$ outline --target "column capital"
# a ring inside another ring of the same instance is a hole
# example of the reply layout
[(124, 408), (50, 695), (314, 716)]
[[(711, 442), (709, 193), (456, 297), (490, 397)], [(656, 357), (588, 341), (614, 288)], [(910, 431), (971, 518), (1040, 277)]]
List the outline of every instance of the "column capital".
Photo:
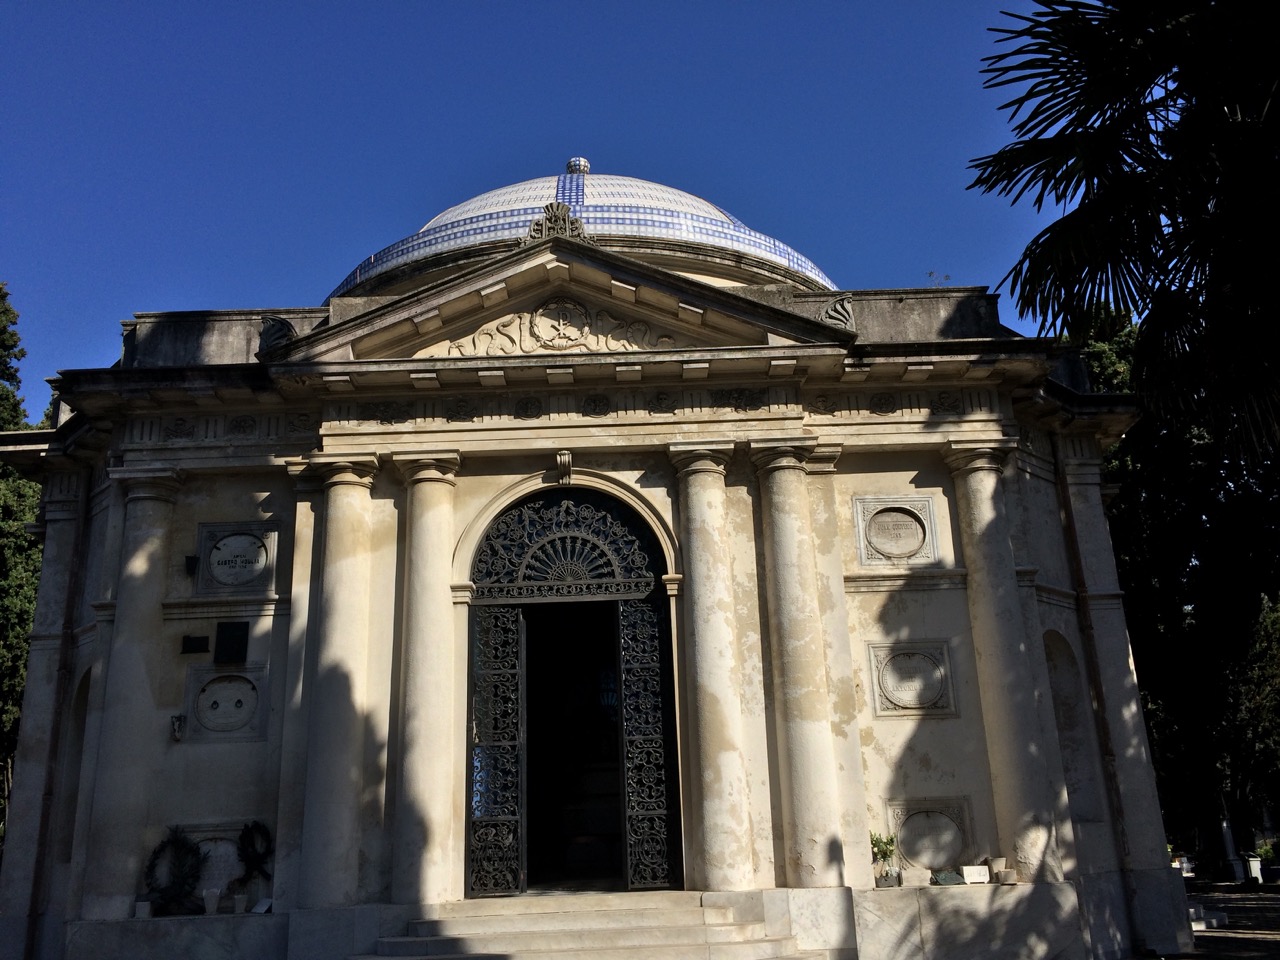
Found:
[(454, 476), (461, 467), (462, 457), (458, 450), (440, 450), (438, 451), (418, 451), (392, 454), (391, 459), (407, 485), (423, 482), (443, 482), (453, 486), (456, 482)]
[(806, 471), (810, 474), (830, 474), (835, 472), (835, 465), (843, 451), (843, 445), (838, 443), (820, 443), (813, 448), (805, 463)]
[(1002, 472), (1005, 463), (1016, 446), (1016, 441), (1010, 438), (999, 438), (984, 440), (962, 441), (951, 440), (943, 447), (943, 458), (954, 476), (958, 477), (962, 475), (978, 471)]
[(726, 466), (733, 453), (734, 446), (731, 441), (705, 443), (693, 442), (674, 443), (668, 445), (668, 455), (682, 477), (692, 474), (710, 472), (724, 476)]
[(173, 503), (182, 484), (182, 471), (170, 468), (161, 469), (141, 467), (117, 467), (108, 469), (109, 479), (122, 481), (125, 487), (127, 501), (144, 500), (156, 500), (168, 503)]
[(309, 459), (311, 467), (322, 478), (326, 488), (342, 485), (356, 485), (368, 489), (372, 487), (373, 479), (379, 469), (379, 462), (376, 456), (369, 454), (358, 454), (345, 456), (333, 454), (316, 456)]
[(753, 440), (748, 443), (749, 456), (762, 474), (782, 469), (803, 469), (805, 461), (811, 457), (817, 448), (817, 440), (811, 437), (794, 437), (781, 439)]

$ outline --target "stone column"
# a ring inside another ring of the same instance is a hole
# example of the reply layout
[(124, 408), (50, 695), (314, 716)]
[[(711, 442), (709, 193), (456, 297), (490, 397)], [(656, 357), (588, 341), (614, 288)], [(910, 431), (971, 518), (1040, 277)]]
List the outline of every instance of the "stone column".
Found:
[(461, 800), (464, 789), (453, 776), (459, 730), (455, 722), (454, 680), (458, 665), (451, 582), (454, 547), (454, 475), (461, 463), (457, 452), (395, 456), (407, 486), (407, 533), (401, 701), (401, 766), (394, 830), (392, 893), (396, 903), (435, 903), (457, 898), (460, 886), (455, 881), (461, 859), (455, 855), (456, 827), (466, 816)]
[(1118, 851), (1127, 872), (1135, 945), (1161, 953), (1189, 952), (1193, 942), (1177, 908), (1184, 898), (1178, 874), (1169, 870), (1163, 825), (1122, 603), (1122, 595), (1101, 491), (1100, 456), (1094, 437), (1068, 435), (1054, 442), (1064, 513), (1077, 552), (1075, 573), (1086, 671), (1096, 706), (1096, 719)]
[[(307, 637), (314, 634), (313, 613), (319, 597), (319, 584), (314, 580), (322, 559), (317, 556), (316, 537), (321, 528), (323, 483), (302, 457), (288, 462), (289, 475), (294, 479), (295, 504), (292, 555), (290, 564), (288, 657), (283, 665), (284, 689), (288, 691), (281, 737), (274, 862), (271, 888), (274, 912), (288, 912), (298, 907), (303, 821), (305, 806), (309, 707)], [(273, 674), (280, 676), (281, 664), (272, 664)]]
[(371, 551), (371, 488), (378, 461), (370, 456), (316, 464), (325, 480), (320, 589), (314, 638), (314, 674), (308, 678), (306, 696), (309, 702), (306, 788), (298, 897), (304, 908), (345, 906), (356, 902), (359, 876), (360, 806), (363, 788), (364, 717)]
[(744, 754), (741, 688), (743, 681), (737, 643), (731, 560), (733, 546), (726, 525), (725, 465), (732, 453), (732, 444), (670, 447), (670, 455), (678, 470), (684, 565), (684, 625), (687, 649), (691, 651), (694, 694), (696, 765), (700, 778), (698, 795), (701, 825), (701, 847), (690, 870), (694, 888), (713, 891), (746, 890), (755, 885)]
[(866, 853), (866, 839), (870, 831), (866, 798), (866, 785), (856, 704), (856, 676), (849, 627), (849, 612), (845, 590), (845, 549), (840, 534), (840, 515), (849, 509), (838, 502), (834, 479), (835, 464), (842, 451), (840, 445), (819, 445), (804, 463), (809, 476), (813, 539), (818, 577), (818, 600), (826, 643), (831, 728), (844, 848), (843, 884), (855, 888), (871, 888), (874, 884), (872, 864)]
[[(1002, 487), (1002, 469), (1011, 447), (1001, 441), (950, 443), (945, 459), (953, 474), (960, 536), (967, 575), (967, 594), (1000, 850), (1017, 869), (1020, 880), (1059, 881), (1063, 877), (1053, 832), (1053, 808), (1045, 759), (1045, 736), (1037, 703), (1037, 678), (1045, 672), (1036, 668), (1024, 627)], [(1037, 654), (1042, 648), (1038, 636), (1035, 640)]]
[(111, 471), (111, 477), (125, 482), (126, 498), (112, 637), (108, 656), (82, 903), (83, 919), (122, 919), (130, 916), (147, 852), (141, 847), (143, 827), (147, 825), (149, 798), (145, 785), (154, 781), (169, 740), (168, 710), (159, 710), (154, 679), (160, 672), (160, 645), (164, 633), (162, 602), (166, 596), (173, 506), (180, 485), (175, 471), (140, 475), (126, 469)]
[(68, 757), (68, 739), (70, 716), (61, 713), (69, 702), (66, 679), (58, 677), (72, 637), (66, 632), (69, 614), (78, 600), (70, 595), (74, 573), (83, 561), (76, 548), (82, 512), (81, 495), (82, 474), (78, 471), (58, 471), (45, 479), (40, 523), (30, 531), (43, 540), (43, 561), (29, 646), (21, 710), (23, 724), (15, 753), (13, 788), (8, 797), (7, 821), (8, 827), (0, 876), (0, 943), (9, 943), (13, 957), (24, 955), (28, 913), (40, 904), (42, 888), (54, 863), (53, 840), (60, 826), (53, 811), (42, 829), (42, 809), (46, 792), (52, 792), (59, 779), (58, 770), (65, 771), (82, 760), (79, 750)]
[(814, 445), (812, 440), (785, 445), (752, 442), (752, 459), (759, 469), (765, 549), (765, 566), (771, 646), (776, 680), (774, 696), (780, 743), (785, 866), (788, 887), (829, 887), (843, 884), (843, 843), (840, 833), (840, 805), (835, 779), (823, 622), (818, 602), (818, 585), (805, 462)]

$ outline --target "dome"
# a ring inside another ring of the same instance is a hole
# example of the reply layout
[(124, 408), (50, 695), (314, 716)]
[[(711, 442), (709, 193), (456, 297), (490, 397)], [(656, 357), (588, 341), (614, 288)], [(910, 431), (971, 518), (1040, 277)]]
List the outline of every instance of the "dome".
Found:
[(834, 290), (834, 284), (814, 263), (783, 242), (753, 230), (731, 214), (703, 199), (674, 188), (632, 177), (590, 173), (590, 164), (582, 157), (570, 159), (564, 174), (538, 178), (492, 190), (449, 208), (426, 223), (422, 229), (362, 261), (330, 295), (337, 296), (411, 264), (437, 261), (440, 255), (484, 247), (511, 246), (528, 236), (532, 222), (544, 216), (544, 206), (554, 202), (568, 204), (571, 216), (580, 220), (587, 235), (606, 247), (650, 261), (663, 252), (668, 262), (678, 250), (690, 259), (689, 244), (701, 249), (692, 254), (764, 267), (770, 280), (797, 278), (806, 286)]

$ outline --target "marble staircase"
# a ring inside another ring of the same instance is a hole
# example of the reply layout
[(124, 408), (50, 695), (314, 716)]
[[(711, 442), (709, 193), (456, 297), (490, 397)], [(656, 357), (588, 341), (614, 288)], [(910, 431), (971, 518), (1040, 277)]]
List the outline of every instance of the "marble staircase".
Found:
[(768, 936), (762, 917), (738, 917), (732, 907), (704, 905), (701, 892), (668, 891), (619, 894), (550, 894), (438, 904), (426, 908), (423, 919), (410, 922), (408, 935), (379, 938), (375, 955), (352, 960), (392, 957), (446, 960), (649, 960), (815, 960), (825, 954), (799, 952), (792, 937)]

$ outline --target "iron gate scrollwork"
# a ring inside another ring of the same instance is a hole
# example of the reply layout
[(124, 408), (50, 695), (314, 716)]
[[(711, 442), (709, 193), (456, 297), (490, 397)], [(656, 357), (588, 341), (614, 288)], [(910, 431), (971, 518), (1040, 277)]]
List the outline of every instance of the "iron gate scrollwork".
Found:
[(661, 888), (671, 886), (671, 850), (668, 845), (668, 804), (670, 793), (667, 776), (666, 721), (664, 714), (662, 647), (665, 631), (660, 630), (662, 619), (652, 597), (640, 600), (626, 600), (619, 603), (620, 699), (622, 706), (622, 729), (627, 877), (629, 888)]
[(473, 607), (471, 636), (470, 759), (467, 884), (470, 896), (491, 896), (524, 891), (526, 883), (526, 854), (524, 812), (525, 770), (523, 749), (524, 717), (524, 624), (518, 607)]
[(633, 889), (670, 887), (678, 881), (679, 830), (667, 602), (644, 547), (654, 550), (651, 533), (616, 500), (591, 491), (576, 491), (554, 503), (533, 496), (505, 512), (491, 525), (475, 559), (470, 655), (470, 776), (468, 809), (467, 892), (472, 897), (519, 893), (526, 888), (525, 763), (524, 627), (519, 604), (583, 599), (618, 600), (618, 671), (621, 712), (621, 766), (627, 887)]

